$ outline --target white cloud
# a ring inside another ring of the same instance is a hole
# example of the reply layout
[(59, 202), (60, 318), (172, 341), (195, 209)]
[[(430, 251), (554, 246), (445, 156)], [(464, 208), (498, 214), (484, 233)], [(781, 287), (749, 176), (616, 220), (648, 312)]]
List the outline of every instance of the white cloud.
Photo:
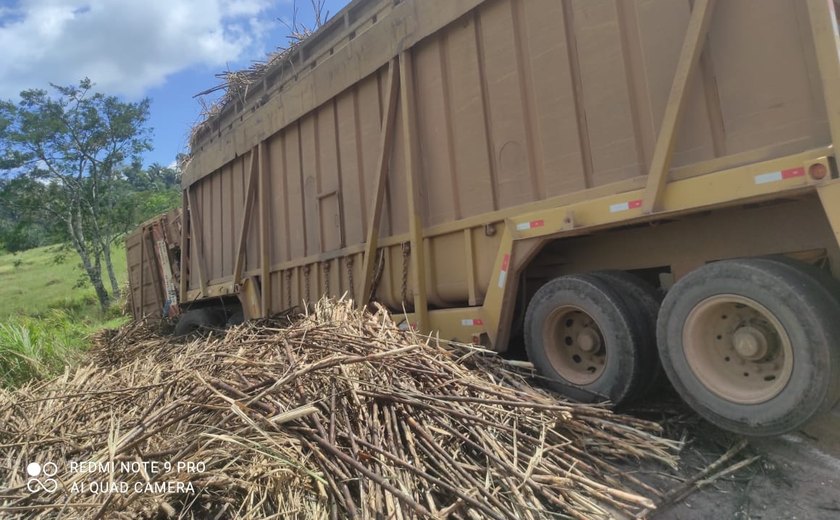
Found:
[(20, 0), (16, 5), (0, 9), (0, 98), (14, 97), (25, 88), (46, 88), (48, 83), (71, 84), (86, 76), (93, 80), (101, 90), (132, 97), (142, 96), (149, 88), (162, 84), (168, 75), (197, 64), (220, 68), (264, 44), (261, 40), (268, 28), (260, 19), (270, 6), (270, 0)]

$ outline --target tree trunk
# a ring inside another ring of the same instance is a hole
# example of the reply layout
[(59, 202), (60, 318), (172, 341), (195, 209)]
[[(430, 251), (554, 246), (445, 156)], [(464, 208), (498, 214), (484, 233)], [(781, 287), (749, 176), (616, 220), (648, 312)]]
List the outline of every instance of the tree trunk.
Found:
[(108, 275), (112, 291), (112, 298), (115, 300), (119, 299), (121, 295), (121, 291), (116, 277), (111, 257), (111, 250), (110, 242), (107, 242), (103, 248), (103, 254)]
[(104, 286), (101, 274), (101, 270), (92, 264), (88, 255), (84, 247), (80, 249), (75, 238), (73, 238), (74, 245), (82, 261), (83, 267), (95, 291), (101, 310), (106, 311), (109, 305), (109, 296), (107, 291)]
[(103, 312), (107, 310), (109, 303), (109, 296), (104, 286), (101, 275), (101, 269), (97, 269), (91, 262), (90, 255), (84, 240), (84, 235), (77, 215), (75, 219), (71, 212), (67, 222), (68, 228), (72, 243), (80, 258), (84, 269), (96, 293), (100, 307)]
[(104, 286), (101, 274), (101, 263), (97, 257), (96, 263), (88, 273), (91, 282), (95, 289), (101, 310), (104, 312), (108, 309), (110, 302), (110, 298), (108, 293)]
[(99, 222), (99, 216), (96, 212), (94, 205), (90, 204), (88, 207), (93, 225), (90, 230), (93, 235), (92, 242), (96, 244), (100, 247), (101, 251), (97, 253), (96, 257), (98, 262), (100, 259), (100, 253), (104, 258), (105, 264), (109, 279), (112, 291), (112, 296), (116, 301), (120, 296), (120, 288), (116, 277), (111, 258), (111, 245), (113, 237), (110, 231), (110, 226), (106, 225), (104, 231)]

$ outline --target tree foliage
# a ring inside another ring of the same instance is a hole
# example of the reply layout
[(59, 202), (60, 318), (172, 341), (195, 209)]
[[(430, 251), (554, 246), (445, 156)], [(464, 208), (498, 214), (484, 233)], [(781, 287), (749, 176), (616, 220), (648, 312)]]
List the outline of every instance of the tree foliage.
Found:
[(147, 211), (163, 209), (178, 198), (171, 186), (178, 184), (179, 172), (157, 165), (141, 169), (141, 154), (150, 149), (151, 131), (147, 124), (150, 102), (146, 99), (136, 102), (124, 102), (115, 97), (93, 91), (93, 83), (85, 78), (78, 85), (66, 86), (52, 85), (52, 94), (39, 88), (23, 91), (18, 102), (0, 102), (0, 169), (4, 170), (6, 179), (2, 185), (0, 217), (12, 223), (9, 238), (24, 229), (43, 233), (43, 238), (60, 238), (68, 241), (79, 256), (87, 276), (96, 291), (102, 308), (106, 307), (110, 297), (102, 279), (103, 267), (108, 276), (111, 294), (117, 297), (119, 289), (110, 257), (111, 247), (120, 235), (131, 229)]

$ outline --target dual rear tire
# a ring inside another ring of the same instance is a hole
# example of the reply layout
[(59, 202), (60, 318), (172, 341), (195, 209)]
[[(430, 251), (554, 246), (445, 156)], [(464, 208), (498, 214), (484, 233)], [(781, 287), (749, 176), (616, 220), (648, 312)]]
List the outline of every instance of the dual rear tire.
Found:
[(538, 290), (528, 307), (525, 319), (525, 346), (530, 359), (551, 388), (581, 402), (608, 402), (616, 406), (641, 396), (652, 388), (651, 379), (658, 371), (654, 326), (656, 313), (659, 305), (655, 289), (629, 273), (607, 271), (591, 274), (564, 276), (548, 283)]
[(225, 315), (224, 310), (213, 307), (206, 308), (190, 309), (183, 314), (178, 320), (175, 326), (174, 333), (176, 337), (186, 336), (202, 330), (223, 328), (225, 324)]
[(525, 318), (525, 342), (529, 357), (551, 388), (579, 401), (622, 404), (649, 393), (663, 371), (685, 402), (710, 422), (731, 431), (754, 436), (776, 435), (798, 428), (815, 415), (832, 407), (840, 398), (840, 284), (816, 268), (785, 258), (771, 257), (713, 262), (685, 276), (670, 290), (661, 305), (656, 290), (628, 273), (605, 272), (560, 277), (541, 287), (530, 303)]

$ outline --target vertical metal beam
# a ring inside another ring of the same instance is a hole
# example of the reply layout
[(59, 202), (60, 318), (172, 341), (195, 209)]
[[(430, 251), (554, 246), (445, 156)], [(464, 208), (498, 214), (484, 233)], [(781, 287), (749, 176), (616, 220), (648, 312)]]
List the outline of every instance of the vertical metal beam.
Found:
[(426, 332), (429, 325), (426, 286), (426, 266), (421, 197), (421, 188), (418, 176), (418, 166), (416, 128), (416, 108), (411, 50), (401, 52), (399, 60), (401, 103), (405, 160), (407, 183), (406, 181), (411, 255), (415, 267), (412, 275), (414, 307), (418, 330)]
[(494, 348), (499, 349), (501, 345), (498, 336), (500, 329), (504, 328), (504, 321), (510, 316), (504, 312), (506, 306), (506, 300), (512, 299), (510, 288), (512, 279), (509, 275), (511, 270), (514, 241), (509, 225), (505, 223), (501, 238), (489, 285), (487, 289), (481, 313), (488, 336)]
[(269, 172), (268, 155), (266, 143), (262, 140), (257, 147), (258, 158), (259, 182), (258, 190), (260, 226), (261, 288), (261, 309), (263, 317), (268, 317), (271, 313), (271, 300), (272, 296), (270, 274), (270, 254), (271, 248), (269, 228), (269, 186)]
[(837, 241), (840, 245), (840, 181), (835, 181), (831, 183), (823, 185), (818, 188), (818, 193), (828, 220)]
[(471, 307), (477, 305), (476, 277), (475, 270), (475, 259), (471, 228), (466, 228), (464, 231), (465, 251), (466, 271), (468, 291), (468, 302)]
[(180, 247), (180, 287), (179, 302), (183, 303), (187, 301), (188, 282), (188, 265), (190, 257), (189, 250), (189, 239), (190, 227), (186, 217), (188, 205), (187, 194), (187, 190), (182, 190), (181, 232)]
[(381, 126), (379, 154), (377, 165), (377, 179), (375, 187), (373, 205), (369, 218), (367, 238), (363, 263), (363, 279), (360, 305), (367, 304), (364, 300), (370, 293), (373, 281), (373, 274), (383, 203), (385, 188), (393, 141), (399, 81), (397, 59), (393, 58), (389, 64), (387, 98)]
[(146, 260), (145, 249), (145, 235), (146, 231), (144, 227), (141, 226), (140, 233), (140, 289), (139, 316), (135, 312), (135, 318), (140, 318), (144, 317), (145, 293), (145, 264)]
[(687, 97), (687, 87), (695, 70), (702, 52), (714, 10), (715, 0), (696, 0), (692, 11), (668, 100), (653, 155), (642, 207), (643, 213), (652, 213), (658, 210), (668, 177), (679, 127), (685, 108)]
[(833, 0), (807, 0), (811, 28), (814, 41), (826, 105), (828, 119), (835, 153), (840, 149), (840, 51), (840, 37), (834, 4)]
[[(144, 247), (144, 263), (148, 265), (152, 289), (155, 294), (157, 301), (161, 303), (165, 301), (164, 288), (163, 286), (164, 282), (160, 273), (157, 254), (155, 252), (155, 241), (152, 235), (152, 230), (144, 227), (142, 234), (144, 245), (149, 247)], [(158, 316), (162, 316), (162, 305), (158, 310)], [(146, 245), (147, 239), (149, 243)]]
[(205, 253), (203, 249), (203, 245), (201, 220), (197, 210), (197, 205), (193, 186), (187, 187), (187, 193), (189, 205), (189, 216), (191, 232), (191, 241), (195, 246), (196, 258), (194, 259), (198, 270), (198, 274), (202, 296), (206, 295), (207, 285), (207, 279), (204, 266)]
[(233, 284), (241, 284), (244, 264), (247, 241), (247, 231), (251, 218), (253, 205), (254, 194), (257, 185), (258, 157), (257, 148), (251, 149), (251, 155), (249, 163), (249, 170), (248, 183), (245, 192), (245, 205), (240, 225), (239, 241), (236, 251), (233, 279)]

